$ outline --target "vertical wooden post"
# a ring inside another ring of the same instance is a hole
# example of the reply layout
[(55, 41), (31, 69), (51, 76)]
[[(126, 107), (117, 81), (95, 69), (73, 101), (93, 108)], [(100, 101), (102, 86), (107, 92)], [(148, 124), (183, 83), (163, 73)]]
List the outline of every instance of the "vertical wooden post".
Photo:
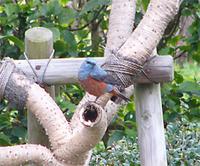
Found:
[[(27, 55), (29, 59), (48, 59), (51, 54), (53, 50), (53, 35), (51, 31), (46, 28), (39, 27), (35, 27), (30, 29), (25, 32), (25, 52)], [(28, 142), (34, 144), (40, 144), (48, 147), (49, 143), (46, 135), (43, 128), (42, 127), (37, 121), (35, 117), (32, 113), (28, 111), (27, 113), (28, 115), (27, 119), (28, 123)], [(49, 87), (45, 87), (46, 91), (54, 98), (55, 97), (54, 88), (53, 86)], [(44, 68), (39, 69), (42, 70), (44, 70)]]
[(162, 107), (161, 101), (160, 84), (137, 84), (135, 87), (135, 93), (136, 113), (136, 117), (138, 128), (138, 139), (139, 143), (140, 155), (141, 166), (167, 166), (166, 149), (165, 141), (164, 128), (163, 120)]

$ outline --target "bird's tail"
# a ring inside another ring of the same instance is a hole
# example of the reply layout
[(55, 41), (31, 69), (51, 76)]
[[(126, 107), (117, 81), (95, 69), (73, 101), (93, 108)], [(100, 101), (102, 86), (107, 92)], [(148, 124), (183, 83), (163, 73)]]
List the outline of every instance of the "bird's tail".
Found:
[(118, 96), (119, 97), (127, 102), (128, 102), (132, 101), (123, 94), (116, 88), (114, 88), (114, 95)]

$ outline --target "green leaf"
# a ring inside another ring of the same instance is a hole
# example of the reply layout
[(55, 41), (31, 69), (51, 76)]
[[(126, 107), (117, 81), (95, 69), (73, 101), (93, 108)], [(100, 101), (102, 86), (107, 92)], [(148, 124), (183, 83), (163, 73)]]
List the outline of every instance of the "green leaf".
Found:
[(183, 76), (175, 71), (174, 73), (175, 77), (175, 81), (180, 84), (180, 82), (181, 84), (184, 80)]
[(167, 47), (166, 48), (162, 48), (159, 52), (160, 55), (167, 55), (172, 54), (173, 50), (174, 52), (173, 48)]
[(109, 0), (91, 0), (87, 2), (84, 6), (81, 12), (80, 11), (80, 15), (86, 14), (85, 13), (93, 10), (100, 6), (107, 5), (109, 5), (111, 1)]
[(66, 6), (66, 4), (70, 1), (68, 0), (59, 0), (59, 1), (62, 5)]
[(8, 4), (5, 4), (5, 5), (4, 9), (6, 14), (8, 15), (6, 16), (12, 16), (12, 15), (17, 13), (21, 10), (19, 10), (19, 6), (15, 4), (10, 4), (12, 3)]
[(145, 11), (147, 10), (148, 5), (150, 1), (151, 0), (142, 0), (142, 5)]
[(72, 9), (68, 8), (64, 8), (66, 9), (63, 9), (61, 13), (59, 14), (58, 18), (61, 24), (66, 24), (66, 25), (70, 24), (74, 21), (76, 17), (76, 12)]
[(24, 49), (24, 42), (18, 38), (14, 36), (10, 35), (2, 36), (0, 34), (0, 39), (6, 39), (13, 42), (16, 46), (20, 48), (20, 52), (21, 50), (23, 53)]
[(176, 35), (178, 36), (175, 36), (169, 39), (168, 42), (169, 42), (169, 46), (172, 46), (173, 47), (178, 45), (176, 44), (180, 41), (181, 37), (182, 36)]
[(61, 107), (62, 110), (67, 110), (74, 111), (76, 107), (76, 105), (67, 100), (66, 101), (61, 98), (62, 97), (57, 97), (57, 102), (58, 102), (60, 107)]
[(185, 92), (187, 92), (198, 95), (200, 96), (200, 85), (198, 83), (189, 81), (185, 81), (187, 82), (182, 82), (184, 83), (180, 84), (179, 90)]
[(137, 131), (135, 129), (131, 128), (132, 129), (126, 128), (125, 129), (125, 134), (130, 137), (135, 138), (136, 138), (137, 134)]
[(196, 14), (200, 20), (200, 10), (196, 12)]
[(10, 116), (9, 118), (9, 113), (4, 113), (6, 114), (0, 114), (0, 130), (4, 129), (5, 128), (10, 128), (11, 127)]
[(129, 111), (133, 112), (134, 109), (135, 111), (135, 107), (133, 102), (129, 102), (126, 106), (126, 109)]
[(118, 141), (119, 140), (123, 138), (124, 134), (124, 132), (120, 130), (116, 130), (113, 132), (112, 133), (109, 138), (107, 145), (108, 146), (112, 146), (113, 143)]
[(4, 7), (2, 6), (0, 6), (0, 13), (3, 13), (4, 9)]
[(14, 127), (12, 130), (11, 134), (14, 136), (22, 138), (25, 138), (27, 132), (26, 128), (25, 128), (21, 126), (17, 127)]
[(0, 145), (3, 146), (7, 146), (11, 145), (11, 142), (8, 136), (6, 136), (2, 131), (0, 134)]
[(67, 44), (69, 55), (74, 56), (76, 56), (78, 54), (77, 51), (77, 43), (75, 39), (74, 34), (69, 31), (66, 30), (64, 33), (64, 39)]
[(52, 31), (53, 35), (53, 41), (56, 42), (58, 40), (60, 40), (60, 32), (58, 28), (52, 27), (48, 27), (48, 29), (50, 29)]
[(44, 4), (41, 6), (40, 6), (39, 10), (42, 15), (46, 17), (46, 16), (49, 17), (52, 15), (56, 16), (60, 14), (62, 12), (61, 8), (62, 10), (62, 7), (58, 2), (57, 0), (52, 0), (46, 3), (42, 3)]
[(133, 113), (130, 109), (129, 112), (125, 115), (124, 119), (125, 121), (129, 120), (134, 121), (136, 120), (135, 113)]
[(197, 53), (193, 53), (192, 58), (198, 62), (199, 64), (200, 62), (200, 52), (195, 52)]
[(66, 48), (66, 43), (65, 42), (61, 40), (57, 40), (54, 44), (54, 47), (56, 51), (56, 53), (61, 53), (61, 54), (66, 51), (67, 47)]
[(192, 11), (189, 9), (185, 9), (187, 8), (183, 9), (182, 14), (184, 16), (188, 16), (192, 15)]

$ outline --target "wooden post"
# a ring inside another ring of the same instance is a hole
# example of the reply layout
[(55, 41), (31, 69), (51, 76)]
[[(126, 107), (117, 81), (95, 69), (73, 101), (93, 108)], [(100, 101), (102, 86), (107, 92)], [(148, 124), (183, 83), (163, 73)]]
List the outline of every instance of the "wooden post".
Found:
[(136, 117), (138, 129), (138, 139), (139, 143), (140, 155), (141, 166), (167, 166), (166, 149), (165, 143), (164, 128), (163, 119), (162, 108), (161, 99), (160, 88), (160, 84), (136, 84), (135, 89), (135, 93), (136, 113)]
[[(51, 31), (46, 28), (38, 27), (34, 27), (36, 28), (32, 28), (26, 31), (25, 36), (25, 52), (27, 55), (29, 59), (42, 59), (49, 58), (53, 50), (53, 35)], [(35, 117), (32, 113), (28, 111), (28, 118), (27, 116), (28, 123), (28, 142), (34, 144), (40, 144), (48, 147), (49, 143), (48, 144), (48, 139), (42, 127), (37, 121)], [(46, 91), (54, 98), (54, 87), (45, 87)], [(43, 71), (45, 67), (46, 66), (43, 66)], [(34, 69), (37, 71), (37, 68)]]

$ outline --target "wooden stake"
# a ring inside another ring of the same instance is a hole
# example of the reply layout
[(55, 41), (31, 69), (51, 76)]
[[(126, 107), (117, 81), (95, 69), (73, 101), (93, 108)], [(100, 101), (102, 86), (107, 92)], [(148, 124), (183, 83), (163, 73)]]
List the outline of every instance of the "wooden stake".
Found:
[[(49, 58), (53, 50), (53, 35), (51, 31), (46, 28), (38, 27), (34, 27), (36, 28), (32, 28), (26, 31), (25, 36), (25, 52), (29, 59), (40, 59)], [(28, 111), (28, 118), (27, 116), (28, 124), (28, 142), (34, 144), (40, 144), (48, 147), (49, 143), (48, 144), (48, 139), (42, 127), (37, 121), (35, 117), (32, 113)], [(52, 87), (45, 87), (45, 90), (54, 98), (55, 98), (54, 87), (50, 86)], [(38, 69), (34, 67), (36, 71)], [(28, 68), (31, 66), (27, 66)], [(43, 71), (45, 67), (46, 66), (44, 66)]]
[(137, 84), (135, 87), (135, 93), (136, 113), (136, 117), (138, 129), (138, 139), (139, 143), (140, 155), (141, 166), (167, 166), (166, 152), (165, 139), (164, 132), (163, 117), (161, 100), (160, 85), (161, 84)]

